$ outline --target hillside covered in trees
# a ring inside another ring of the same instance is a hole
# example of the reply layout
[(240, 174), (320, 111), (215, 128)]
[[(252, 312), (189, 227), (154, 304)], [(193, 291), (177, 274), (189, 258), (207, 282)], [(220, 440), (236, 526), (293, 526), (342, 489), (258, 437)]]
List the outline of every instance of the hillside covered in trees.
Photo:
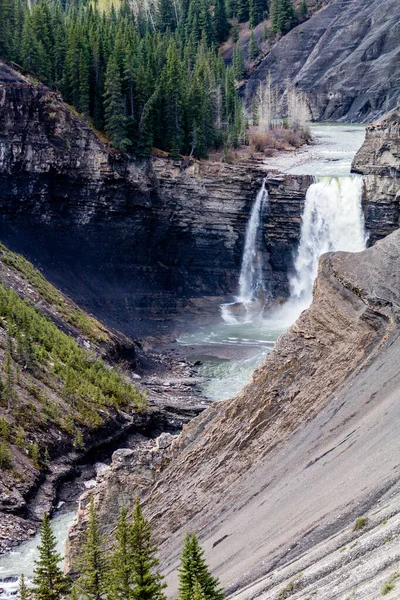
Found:
[(235, 87), (235, 78), (240, 79), (243, 73), (239, 43), (233, 67), (227, 67), (217, 47), (231, 34), (235, 42), (235, 29), (240, 21), (249, 21), (252, 28), (271, 14), (271, 34), (282, 32), (295, 20), (291, 0), (272, 0), (269, 8), (267, 0), (164, 0), (140, 3), (121, 0), (109, 4), (107, 11), (99, 0), (42, 0), (32, 3), (27, 0), (0, 0), (0, 56), (17, 64), (49, 86), (61, 92), (65, 101), (69, 103), (97, 129), (105, 132), (114, 147), (139, 155), (148, 155), (153, 146), (177, 155), (182, 154), (205, 157), (209, 148), (225, 146), (234, 147), (243, 142), (246, 136), (246, 116)]

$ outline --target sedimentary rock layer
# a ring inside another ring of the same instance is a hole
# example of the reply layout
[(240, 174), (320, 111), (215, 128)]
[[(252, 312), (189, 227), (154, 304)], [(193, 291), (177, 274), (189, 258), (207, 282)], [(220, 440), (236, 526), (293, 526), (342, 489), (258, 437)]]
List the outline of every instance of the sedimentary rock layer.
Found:
[(133, 336), (154, 333), (168, 335), (202, 313), (205, 319), (218, 314), (220, 301), (236, 293), (247, 220), (262, 179), (267, 176), (271, 199), (270, 208), (264, 215), (267, 234), (263, 251), (266, 256), (266, 277), (274, 296), (287, 296), (287, 271), (291, 266), (300, 233), (300, 224), (306, 191), (311, 181), (310, 177), (279, 176), (262, 172), (257, 164), (228, 165), (220, 163), (197, 162), (185, 167), (182, 162), (156, 158), (152, 161), (136, 161), (110, 148), (54, 93), (29, 81), (0, 63), (0, 238), (12, 248), (24, 254), (44, 271), (45, 275), (81, 305), (113, 327)]
[(354, 159), (352, 167), (353, 171), (364, 175), (365, 191), (363, 202), (363, 208), (366, 222), (366, 226), (370, 236), (370, 244), (381, 238), (398, 228), (400, 224), (400, 115), (399, 111), (395, 110), (384, 118), (366, 128), (366, 140)]

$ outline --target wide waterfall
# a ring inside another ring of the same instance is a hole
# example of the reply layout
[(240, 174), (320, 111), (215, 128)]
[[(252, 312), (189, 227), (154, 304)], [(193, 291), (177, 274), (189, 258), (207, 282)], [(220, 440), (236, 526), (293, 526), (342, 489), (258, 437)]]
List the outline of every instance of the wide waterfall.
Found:
[(235, 302), (221, 305), (221, 313), (224, 321), (231, 324), (241, 322), (248, 322), (252, 320), (256, 313), (262, 312), (265, 295), (265, 285), (263, 275), (263, 262), (259, 247), (262, 234), (262, 224), (261, 220), (264, 209), (268, 200), (268, 191), (264, 180), (255, 200), (246, 229), (245, 241), (239, 281), (239, 292)]
[(294, 274), (289, 278), (290, 290), (290, 298), (282, 310), (287, 313), (288, 321), (293, 322), (300, 312), (311, 304), (313, 284), (317, 275), (319, 257), (324, 253), (332, 251), (343, 251), (356, 252), (361, 251), (365, 248), (367, 239), (364, 226), (364, 217), (361, 204), (363, 185), (363, 180), (361, 176), (348, 176), (344, 177), (319, 177), (315, 183), (311, 185), (307, 192), (302, 222), (300, 243), (294, 265)]

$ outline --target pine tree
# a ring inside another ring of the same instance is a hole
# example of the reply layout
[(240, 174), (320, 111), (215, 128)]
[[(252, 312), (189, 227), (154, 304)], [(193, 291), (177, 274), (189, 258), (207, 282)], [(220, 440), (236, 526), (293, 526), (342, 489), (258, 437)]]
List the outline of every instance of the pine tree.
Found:
[(31, 594), (26, 584), (24, 574), (22, 574), (20, 578), (18, 590), (18, 596), (19, 600), (28, 600), (31, 598)]
[(176, 24), (173, 8), (171, 0), (160, 0), (159, 5), (157, 22), (158, 20), (158, 27), (161, 32), (174, 31)]
[(163, 582), (162, 576), (156, 571), (159, 561), (156, 557), (157, 549), (152, 539), (152, 533), (150, 524), (144, 517), (137, 497), (133, 513), (133, 522), (130, 529), (130, 533), (132, 548), (132, 556), (134, 596), (137, 600), (165, 600), (164, 590), (166, 586)]
[(225, 4), (225, 0), (215, 0), (214, 13), (214, 23), (215, 33), (216, 39), (219, 44), (223, 42), (227, 39), (229, 32), (229, 23), (227, 18)]
[(11, 57), (12, 49), (12, 30), (10, 27), (10, 21), (13, 13), (12, 6), (12, 0), (0, 0), (0, 57), (7, 59)]
[(232, 42), (236, 44), (236, 43), (239, 39), (239, 25), (237, 19), (235, 18), (232, 24)]
[(182, 98), (183, 94), (182, 85), (183, 79), (178, 54), (178, 50), (175, 41), (171, 39), (167, 52), (167, 61), (164, 70), (162, 80), (162, 91), (164, 100), (165, 138), (167, 149), (176, 157), (181, 150), (183, 133), (182, 128), (183, 117), (182, 104)]
[(249, 20), (249, 0), (237, 0), (237, 16), (240, 22), (245, 22)]
[(134, 600), (136, 597), (134, 589), (133, 554), (131, 539), (130, 528), (127, 518), (127, 512), (122, 508), (115, 535), (116, 543), (110, 558), (110, 564), (108, 576), (107, 597), (108, 600)]
[(34, 585), (33, 592), (35, 600), (59, 600), (69, 593), (69, 582), (62, 572), (58, 565), (62, 558), (56, 551), (56, 539), (52, 531), (48, 516), (45, 513), (40, 531), (40, 536), (41, 540), (38, 547), (39, 557), (35, 562), (33, 582)]
[(121, 78), (118, 63), (114, 54), (109, 59), (106, 72), (104, 100), (105, 118), (105, 130), (111, 141), (113, 146), (121, 150), (126, 150), (130, 143), (126, 136), (126, 120), (124, 112), (125, 111), (121, 85)]
[(224, 600), (225, 594), (221, 587), (217, 578), (212, 577), (204, 558), (204, 552), (198, 542), (196, 535), (187, 533), (185, 539), (184, 545), (181, 556), (181, 561), (182, 565), (179, 569), (179, 589), (178, 600), (194, 600), (195, 593), (198, 597), (201, 590), (201, 597), (205, 600)]
[(232, 65), (236, 81), (240, 81), (244, 78), (245, 72), (245, 67), (243, 53), (242, 46), (240, 42), (238, 42), (235, 47), (233, 54)]
[(249, 60), (254, 60), (258, 56), (260, 51), (254, 36), (254, 31), (251, 31), (249, 42), (248, 51), (248, 56)]
[(102, 539), (100, 535), (98, 522), (94, 504), (93, 496), (90, 496), (89, 518), (85, 541), (82, 548), (82, 552), (78, 566), (80, 575), (76, 583), (76, 587), (80, 595), (86, 600), (101, 600), (104, 596), (106, 588), (107, 561), (104, 553), (101, 547), (102, 543)]
[(302, 3), (300, 9), (300, 13), (303, 19), (304, 17), (304, 20), (307, 16), (308, 12), (308, 7), (307, 2), (306, 0), (302, 0)]

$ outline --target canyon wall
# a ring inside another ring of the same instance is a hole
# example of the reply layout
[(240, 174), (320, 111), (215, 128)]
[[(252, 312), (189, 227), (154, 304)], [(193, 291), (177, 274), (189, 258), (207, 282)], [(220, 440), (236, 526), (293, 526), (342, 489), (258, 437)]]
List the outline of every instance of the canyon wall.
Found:
[(249, 100), (260, 82), (264, 82), (269, 72), (274, 83), (282, 89), (290, 83), (306, 93), (309, 100), (313, 121), (342, 120), (357, 122), (372, 121), (398, 105), (400, 78), (399, 46), (400, 30), (397, 0), (330, 0), (326, 7), (317, 12), (309, 19), (291, 31), (275, 44), (267, 55), (250, 75), (246, 87), (246, 96)]
[(363, 206), (367, 229), (369, 233), (371, 244), (387, 235), (399, 227), (400, 223), (400, 112), (395, 110), (376, 123), (366, 126), (366, 140), (354, 159), (352, 167), (353, 171), (364, 175), (365, 191), (363, 201)]
[(55, 284), (83, 307), (111, 326), (131, 336), (155, 334), (168, 336), (197, 319), (219, 318), (219, 303), (236, 292), (248, 216), (263, 178), (266, 177), (271, 200), (264, 216), (267, 234), (265, 239), (266, 279), (274, 296), (285, 297), (288, 293), (286, 272), (291, 265), (300, 234), (300, 224), (306, 191), (312, 179), (307, 176), (280, 176), (276, 173), (264, 173), (256, 163), (231, 165), (220, 163), (195, 162), (185, 168), (182, 162), (156, 158), (152, 161), (134, 161), (107, 146), (56, 94), (0, 64), (0, 238), (13, 249), (24, 254)]

